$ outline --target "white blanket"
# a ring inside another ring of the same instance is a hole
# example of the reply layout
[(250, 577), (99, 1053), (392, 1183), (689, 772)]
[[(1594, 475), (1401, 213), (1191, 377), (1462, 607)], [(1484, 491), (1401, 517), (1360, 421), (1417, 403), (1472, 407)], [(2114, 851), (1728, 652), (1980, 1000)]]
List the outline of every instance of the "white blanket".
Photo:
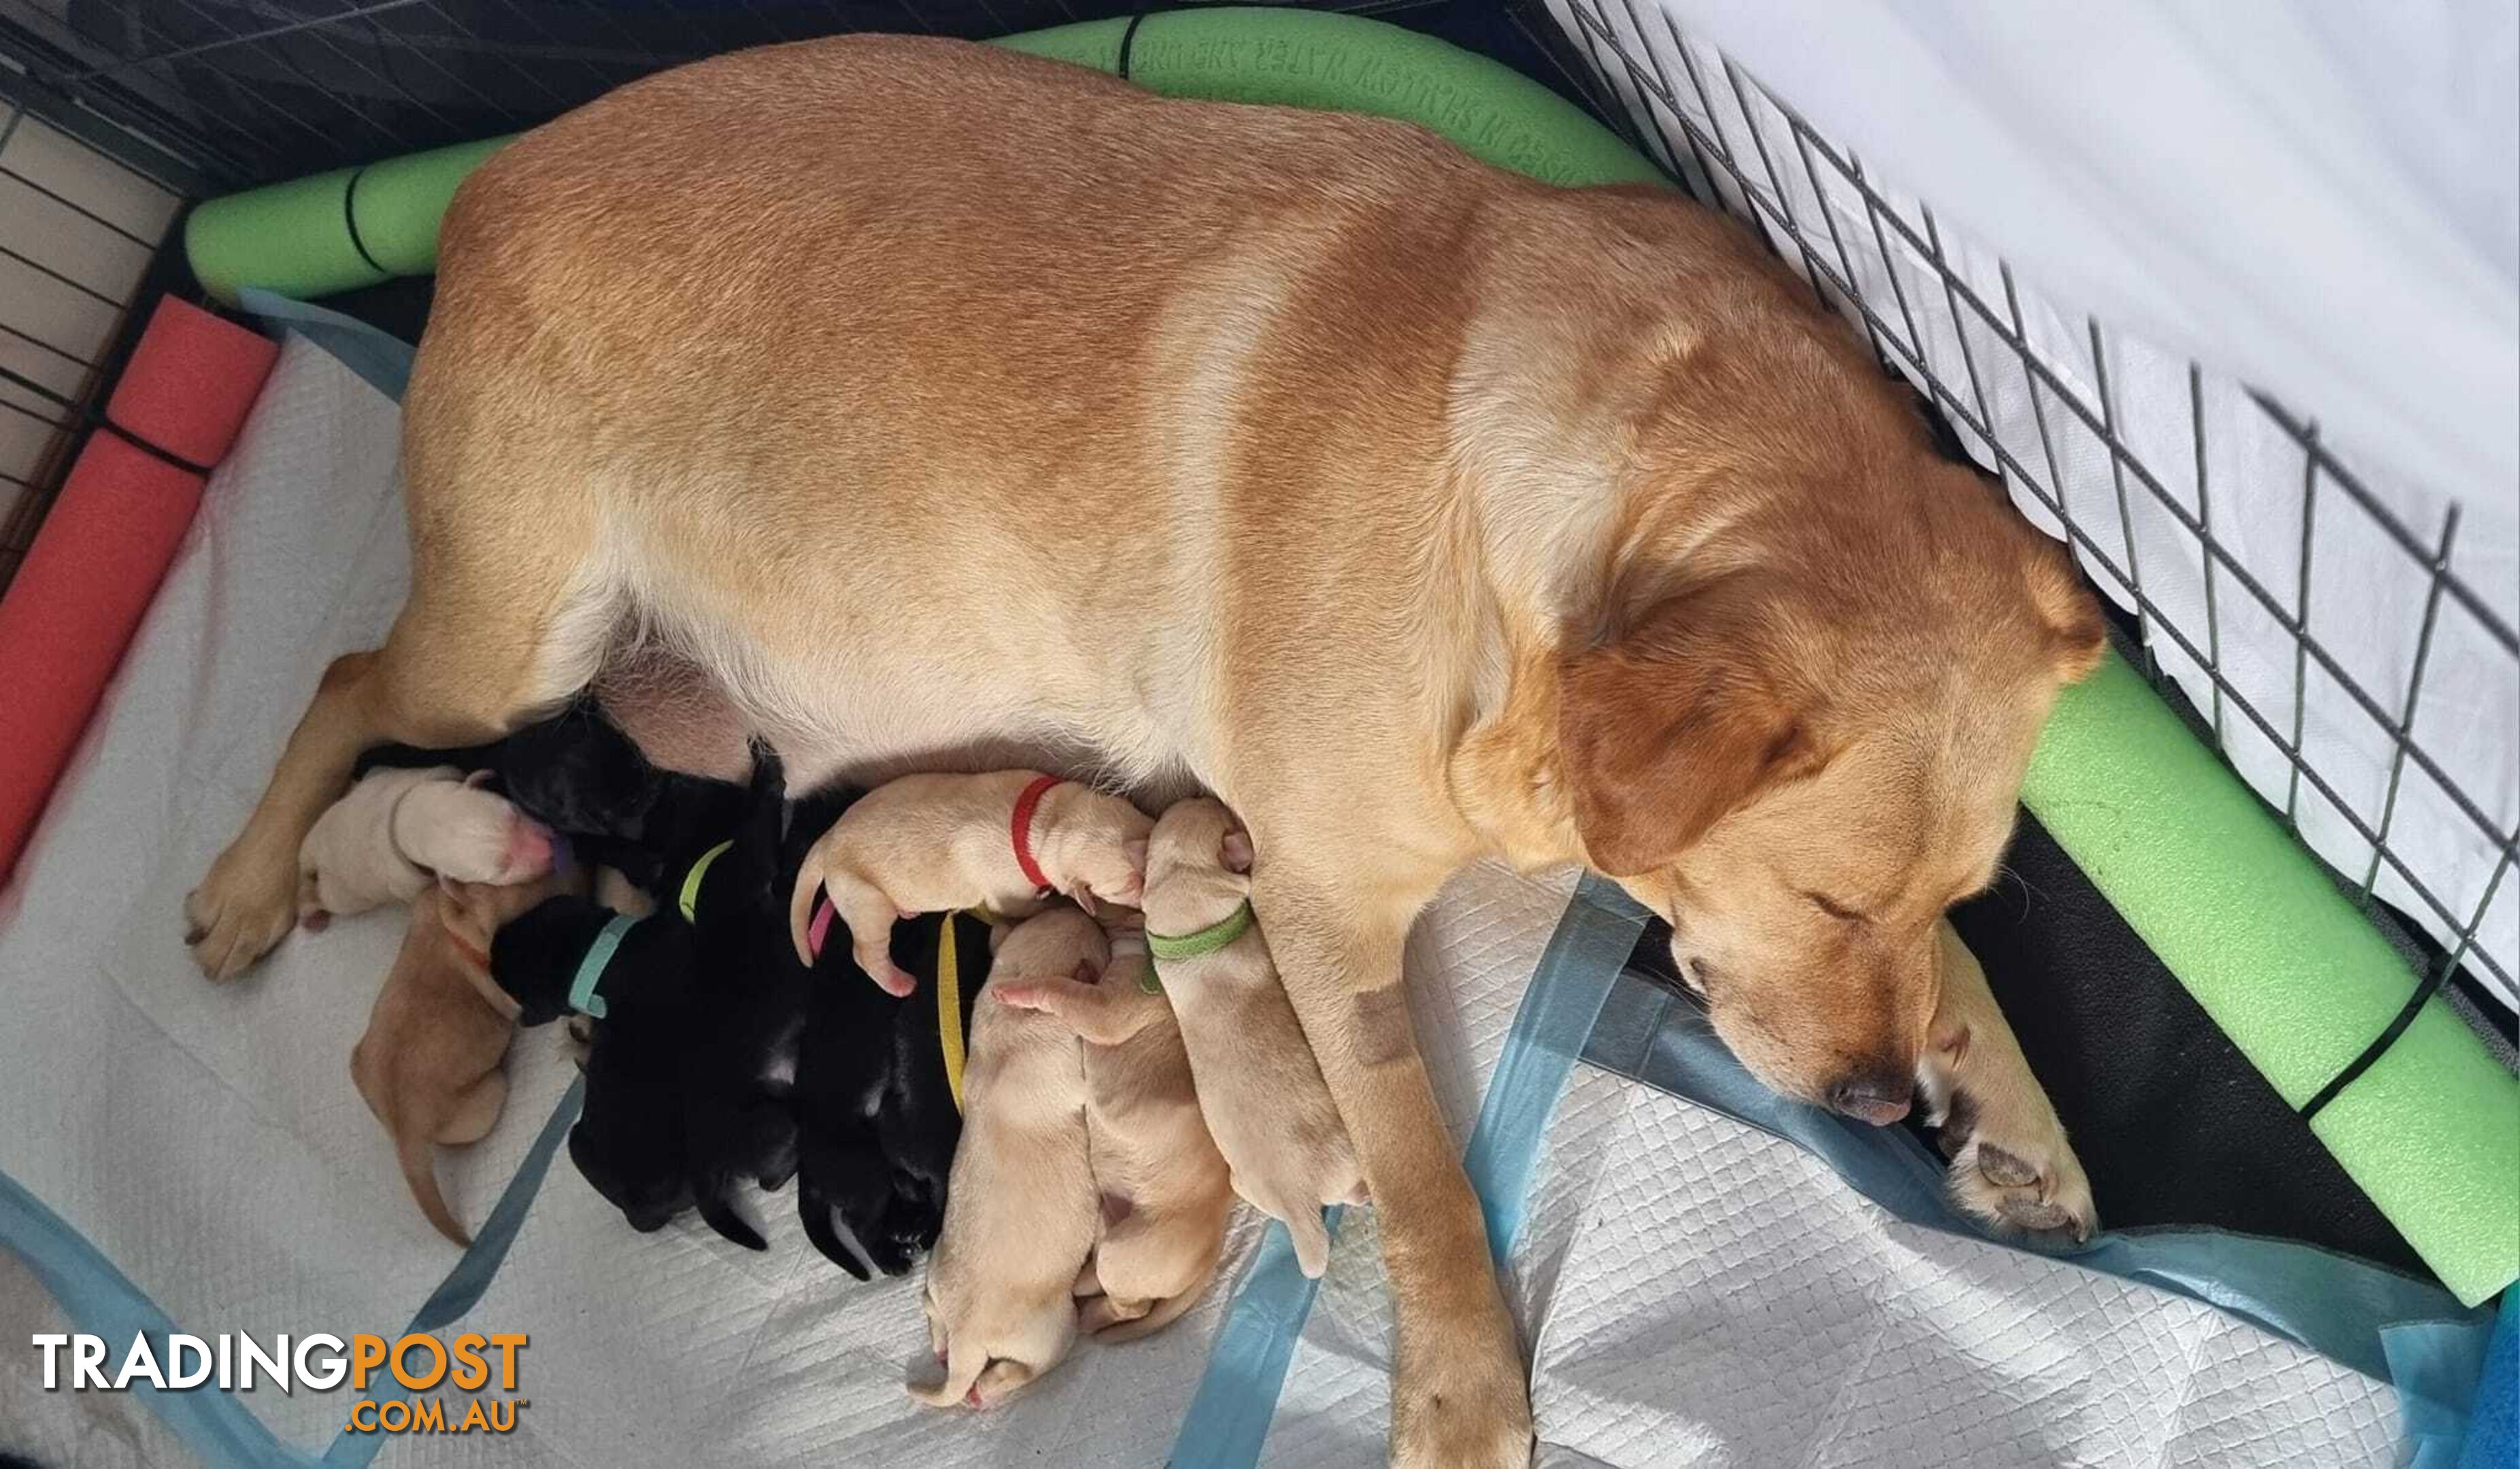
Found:
[[(72, 1223), (190, 1332), (397, 1331), (457, 1258), (422, 1222), (347, 1076), (347, 1056), (398, 937), (391, 913), (293, 937), (251, 978), (221, 988), (200, 980), (179, 944), (181, 895), (243, 818), (327, 657), (375, 640), (398, 603), (407, 568), (393, 471), (395, 408), (319, 351), (291, 343), (0, 913), (0, 1166)], [(1541, 1359), (1536, 1391), (1551, 1462), (1771, 1464), (1795, 1431), (1818, 1461), (1948, 1462), (2234, 1462), (2280, 1443), (2285, 1464), (2378, 1462), (2389, 1440), (2389, 1390), (2174, 1297), (1992, 1247), (1905, 1231), (1790, 1146), (1625, 1082), (1581, 1071), (1552, 1139), (1512, 1289)], [(510, 1439), (399, 1439), (379, 1462), (520, 1465), (1161, 1463), (1204, 1363), (1228, 1290), (1153, 1342), (1080, 1354), (1038, 1391), (989, 1414), (915, 1408), (899, 1386), (927, 1351), (913, 1280), (860, 1286), (827, 1266), (801, 1238), (788, 1193), (760, 1200), (772, 1251), (749, 1257), (692, 1225), (635, 1236), (562, 1159), (469, 1330), (526, 1332), (523, 1427)], [(1478, 868), (1456, 881), (1413, 935), (1408, 958), (1417, 1021), (1448, 1118), (1464, 1136), (1517, 1002), (1569, 887)], [(1387, 1394), (1388, 1319), (1369, 1210), (1354, 1211), (1291, 1369), (1265, 1460), (1340, 1466), (1377, 1461)], [(0, 1265), (0, 1443), (64, 1466), (175, 1463), (164, 1434), (134, 1402), (33, 1392), (27, 1333), (62, 1328), (22, 1271)], [(443, 1154), (451, 1203), (477, 1224), (568, 1079), (553, 1036), (526, 1034), (515, 1048), (510, 1111), (484, 1144)], [(349, 1395), (260, 1392), (250, 1405), (285, 1441), (319, 1451), (341, 1423)], [(1236, 1281), (1256, 1235), (1245, 1215), (1225, 1270)]]

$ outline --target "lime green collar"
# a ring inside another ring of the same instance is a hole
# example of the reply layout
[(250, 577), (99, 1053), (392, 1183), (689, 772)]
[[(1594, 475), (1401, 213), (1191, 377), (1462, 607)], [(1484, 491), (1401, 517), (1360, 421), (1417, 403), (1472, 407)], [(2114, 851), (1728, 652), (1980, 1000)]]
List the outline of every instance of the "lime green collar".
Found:
[(1198, 957), (1215, 953), (1238, 940), (1253, 928), (1254, 916), (1250, 904), (1246, 899), (1222, 920), (1191, 933), (1179, 936), (1164, 936), (1148, 931), (1146, 936), (1148, 953), (1155, 958), (1174, 960)]

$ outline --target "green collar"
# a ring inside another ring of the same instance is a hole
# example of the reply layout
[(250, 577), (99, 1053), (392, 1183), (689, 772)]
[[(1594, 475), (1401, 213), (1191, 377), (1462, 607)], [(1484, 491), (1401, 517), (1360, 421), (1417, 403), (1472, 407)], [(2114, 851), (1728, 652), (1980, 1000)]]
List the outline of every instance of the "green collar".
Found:
[(1145, 938), (1151, 957), (1171, 960), (1193, 958), (1212, 954), (1237, 941), (1252, 928), (1255, 916), (1246, 899), (1222, 920), (1186, 935), (1165, 936), (1148, 931)]
[(710, 848), (698, 858), (687, 871), (678, 893), (678, 907), (685, 923), (696, 923), (698, 903), (705, 876), (714, 862), (730, 850), (734, 843), (732, 837)]

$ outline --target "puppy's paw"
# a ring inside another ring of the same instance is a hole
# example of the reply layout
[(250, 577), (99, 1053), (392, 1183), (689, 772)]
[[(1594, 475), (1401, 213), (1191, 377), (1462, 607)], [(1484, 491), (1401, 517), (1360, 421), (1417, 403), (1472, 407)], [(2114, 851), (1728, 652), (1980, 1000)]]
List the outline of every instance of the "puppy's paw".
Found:
[(1054, 982), (1045, 980), (1020, 980), (1010, 979), (989, 983), (984, 991), (1001, 1004), (1011, 1008), (1038, 1011), (1055, 1012)]
[(284, 939), (295, 922), (298, 878), (293, 852), (267, 853), (259, 850), (245, 836), (218, 857), (202, 883), (185, 898), (186, 943), (205, 977), (222, 982), (243, 972)]
[(887, 949), (861, 948), (856, 954), (857, 965), (887, 994), (897, 998), (906, 998), (917, 990), (917, 979), (911, 973), (892, 962)]
[(1955, 1100), (1953, 1122), (1941, 1140), (1952, 1158), (1946, 1180), (1955, 1205), (2001, 1234), (2020, 1234), (2054, 1247), (2089, 1241), (2098, 1226), (2090, 1181), (2044, 1094), (2034, 1093), (2036, 1104), (2017, 1107), (2011, 1116), (1986, 1107), (1964, 1092)]

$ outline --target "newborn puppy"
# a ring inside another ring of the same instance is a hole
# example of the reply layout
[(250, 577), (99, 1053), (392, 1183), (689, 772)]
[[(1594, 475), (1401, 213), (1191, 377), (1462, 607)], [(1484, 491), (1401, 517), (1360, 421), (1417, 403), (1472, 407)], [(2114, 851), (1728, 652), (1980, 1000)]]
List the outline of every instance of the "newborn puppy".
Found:
[[(942, 1005), (953, 997), (958, 1055), (968, 1053), (970, 1014), (988, 972), (991, 927), (967, 913), (922, 915), (894, 927), (894, 961), (931, 986), (934, 1000), (906, 1002), (874, 987), (852, 959), (848, 943), (825, 944), (817, 960), (809, 1017), (798, 1056), (793, 1098), (799, 1137), (799, 1210), (808, 1237), (825, 1256), (857, 1278), (903, 1273), (938, 1237), (963, 1118), (942, 1040)], [(951, 984), (945, 967), (948, 927), (953, 935)]]
[(791, 891), (790, 937), (799, 957), (810, 962), (816, 947), (808, 935), (815, 895), (824, 891), (853, 939), (858, 963), (889, 993), (907, 996), (914, 982), (889, 957), (889, 931), (897, 916), (984, 907), (1003, 913), (1050, 888), (1082, 902), (1090, 899), (1135, 907), (1142, 884), (1144, 846), (1152, 823), (1129, 801), (1026, 770), (976, 776), (918, 775), (889, 781), (853, 804), (808, 851)]
[(502, 884), (522, 882), (550, 871), (555, 858), (551, 833), (498, 795), (482, 789), (452, 767), (379, 770), (362, 779), (320, 816), (300, 846), (299, 919), (309, 930), (321, 930), (333, 914), (356, 914), (390, 902), (408, 902), (439, 875), (460, 882)]
[[(893, 1173), (896, 1196), (909, 1219), (925, 1222), (921, 1250), (931, 1246), (948, 1198), (950, 1173), (963, 1126), (963, 1104), (948, 1058), (948, 1045), (968, 1058), (971, 1029), (991, 961), (992, 925), (968, 913), (925, 916), (895, 928), (892, 953), (896, 962), (933, 987), (934, 1002), (923, 999), (895, 1007), (890, 1061), (875, 1120), (883, 1151)], [(947, 935), (950, 928), (954, 1035), (947, 1037)]]
[(1211, 1282), (1221, 1259), (1233, 1193), (1229, 1172), (1202, 1116), (1183, 1038), (1164, 995), (1151, 978), (1144, 934), (1130, 929), (1111, 934), (1112, 961), (1098, 984), (1053, 976), (992, 979), (990, 1011), (1008, 1007), (1052, 1012), (1082, 1039), (1089, 1148), (1102, 1225), (1090, 1274), (1079, 1277), (1077, 1294), (1094, 1297), (1083, 1308), (1081, 1326), (1108, 1342), (1132, 1340), (1158, 1331), (1192, 1306)]
[(487, 1134), (503, 1108), (507, 1081), (500, 1067), (514, 1030), (514, 1008), (489, 977), (485, 948), (503, 919), (551, 895), (571, 879), (548, 873), (527, 883), (509, 885), (451, 883), (424, 889), (415, 897), (404, 943), (374, 1004), (366, 1031), (353, 1049), (349, 1069), (356, 1089), (392, 1139), (404, 1177), (422, 1212), (441, 1235), (467, 1247), (471, 1238), (443, 1200), (434, 1172), (434, 1145), (472, 1143)]
[[(942, 1230), (928, 1268), (924, 1298), (932, 1345), (946, 1371), (941, 1383), (910, 1388), (912, 1395), (931, 1404), (988, 1406), (1024, 1387), (1062, 1359), (1073, 1344), (1078, 1319), (1072, 1290), (1094, 1248), (1097, 1208), (1085, 1121), (1085, 1088), (1077, 1040), (1057, 1018), (983, 1001), (974, 1016), (965, 1083), (965, 1120)], [(1109, 961), (1108, 942), (1090, 915), (1062, 907), (1030, 918), (1005, 934), (992, 963), (990, 985), (1012, 975), (1096, 976)]]
[(582, 1177), (640, 1232), (654, 1232), (695, 1204), (683, 1123), (683, 1103), (678, 1065), (680, 1043), (678, 1006), (665, 1009), (628, 1011), (596, 1027), (585, 1064), (585, 1103), (567, 1137), (570, 1156)]
[[(789, 954), (776, 912), (784, 778), (777, 758), (765, 750), (757, 763), (751, 809), (741, 827), (668, 871), (670, 895), (655, 913), (634, 922), (583, 900), (555, 900), (508, 924), (492, 945), (492, 973), (529, 1025), (574, 1009), (593, 1016), (586, 1113), (570, 1143), (582, 1174), (639, 1228), (654, 1228), (689, 1203), (718, 1234), (747, 1249), (764, 1250), (767, 1242), (735, 1205), (737, 1187), (745, 1180), (781, 1187), (796, 1167), (796, 1133), (786, 1095), (810, 980)], [(667, 1145), (657, 1130), (679, 1133), (679, 1145)]]
[(796, 961), (782, 932), (778, 905), (786, 801), (783, 764), (765, 744), (755, 751), (750, 811), (723, 850), (702, 851), (678, 874), (670, 868), (668, 905), (654, 920), (691, 924), (696, 934), (697, 978), (685, 1010), (681, 1064), (687, 1153), (694, 1172), (694, 1199), (703, 1219), (722, 1236), (749, 1250), (766, 1250), (766, 1241), (735, 1207), (739, 1185), (749, 1181), (776, 1190), (797, 1170), (798, 1133), (788, 1101), (815, 976)]
[(446, 765), (486, 773), (519, 809), (567, 838), (583, 862), (614, 867), (643, 888), (657, 887), (672, 854), (697, 851), (719, 839), (741, 820), (747, 796), (742, 784), (661, 770), (649, 761), (635, 742), (592, 699), (580, 698), (552, 718), (530, 724), (492, 743), (439, 751), (390, 744), (369, 750), (360, 759), (358, 770)]
[(1324, 1204), (1363, 1202), (1365, 1184), (1355, 1152), (1250, 911), (1252, 846), (1222, 802), (1202, 797), (1174, 804), (1156, 821), (1148, 850), (1144, 906), (1148, 939), (1189, 1055), (1201, 1107), (1238, 1194), (1288, 1227), (1299, 1269), (1316, 1279), (1325, 1271), (1330, 1242), (1321, 1215)]

